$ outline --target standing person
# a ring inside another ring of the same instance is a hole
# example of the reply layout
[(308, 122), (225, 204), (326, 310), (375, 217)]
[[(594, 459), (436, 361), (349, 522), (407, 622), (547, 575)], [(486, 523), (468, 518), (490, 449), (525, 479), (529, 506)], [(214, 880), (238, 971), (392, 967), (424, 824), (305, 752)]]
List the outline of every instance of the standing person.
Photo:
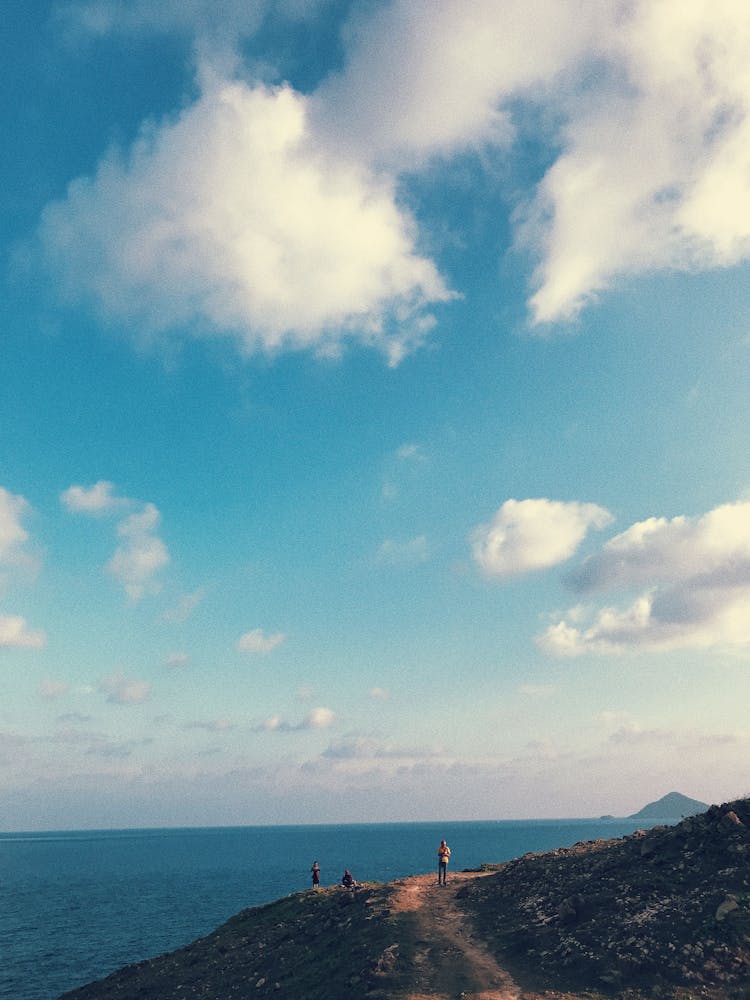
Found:
[(319, 886), (320, 880), (320, 869), (317, 859), (313, 863), (311, 870), (312, 882), (313, 889), (317, 890)]
[(447, 867), (451, 851), (447, 844), (445, 839), (442, 839), (437, 851), (438, 861), (438, 884), (446, 884)]

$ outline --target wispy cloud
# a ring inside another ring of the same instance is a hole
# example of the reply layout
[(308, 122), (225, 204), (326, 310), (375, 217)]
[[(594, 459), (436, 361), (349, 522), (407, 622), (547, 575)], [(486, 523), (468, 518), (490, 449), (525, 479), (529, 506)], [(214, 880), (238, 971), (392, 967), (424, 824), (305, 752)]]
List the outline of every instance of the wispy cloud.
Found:
[(219, 733), (228, 732), (234, 728), (234, 724), (231, 719), (224, 717), (206, 721), (193, 721), (186, 724), (185, 729), (199, 729), (214, 733)]
[(442, 757), (442, 750), (426, 747), (404, 747), (389, 743), (374, 736), (348, 735), (331, 743), (322, 753), (322, 757), (332, 760), (341, 761), (397, 762), (402, 765), (406, 762), (424, 761)]
[(386, 539), (380, 545), (377, 555), (378, 562), (388, 565), (405, 567), (414, 566), (428, 561), (430, 554), (430, 549), (427, 537), (422, 534), (411, 539), (403, 540)]
[(621, 725), (609, 735), (609, 742), (614, 744), (635, 747), (667, 747), (677, 752), (689, 750), (716, 748), (747, 743), (747, 735), (733, 732), (721, 733), (711, 733), (696, 731), (679, 731), (658, 727), (647, 728), (632, 720)]
[(412, 442), (406, 442), (397, 449), (396, 454), (399, 460), (403, 462), (420, 464), (427, 461), (426, 455), (419, 444)]
[(61, 502), (71, 512), (97, 515), (111, 512), (129, 504), (129, 500), (114, 496), (114, 485), (108, 481), (101, 480), (90, 487), (72, 485), (60, 495)]
[(206, 595), (206, 588), (199, 588), (190, 593), (184, 595), (175, 606), (166, 611), (162, 615), (162, 621), (172, 624), (182, 624), (191, 618), (194, 612), (204, 599)]
[(296, 723), (291, 723), (278, 714), (269, 717), (255, 727), (258, 731), (281, 732), (296, 732), (329, 729), (336, 723), (336, 713), (332, 710), (323, 706), (312, 709), (303, 719)]
[(47, 700), (55, 700), (63, 697), (68, 694), (70, 690), (70, 686), (67, 682), (51, 679), (45, 679), (40, 682), (38, 690), (41, 697)]
[(262, 628), (257, 628), (243, 634), (237, 641), (236, 648), (239, 652), (264, 654), (270, 652), (281, 644), (285, 639), (285, 634), (280, 632), (267, 635)]
[(254, 0), (253, 4), (244, 0), (201, 0), (162, 0), (157, 5), (148, 0), (131, 0), (126, 4), (113, 0), (70, 0), (57, 5), (55, 25), (65, 31), (71, 41), (110, 34), (119, 34), (152, 37), (155, 33), (182, 34), (192, 41), (197, 52), (218, 57), (227, 50), (232, 51), (237, 43), (256, 34), (269, 13), (283, 17), (287, 22), (302, 21), (314, 15), (328, 0)]
[(526, 684), (519, 685), (519, 693), (525, 697), (533, 699), (547, 699), (555, 695), (557, 691), (556, 686), (551, 684)]
[(190, 661), (190, 655), (184, 652), (176, 652), (169, 653), (165, 660), (165, 666), (171, 669), (180, 669), (186, 667)]
[(555, 566), (573, 556), (589, 530), (602, 528), (612, 521), (612, 515), (604, 509), (592, 503), (565, 502), (542, 499), (530, 499), (519, 501), (510, 498), (501, 506), (490, 523), (478, 526), (471, 535), (472, 551), (475, 560), (487, 576), (504, 577)]
[(99, 690), (107, 695), (107, 701), (114, 704), (125, 705), (132, 705), (144, 703), (151, 695), (152, 685), (147, 681), (141, 679), (129, 678), (121, 674), (115, 674), (101, 680), (98, 686)]

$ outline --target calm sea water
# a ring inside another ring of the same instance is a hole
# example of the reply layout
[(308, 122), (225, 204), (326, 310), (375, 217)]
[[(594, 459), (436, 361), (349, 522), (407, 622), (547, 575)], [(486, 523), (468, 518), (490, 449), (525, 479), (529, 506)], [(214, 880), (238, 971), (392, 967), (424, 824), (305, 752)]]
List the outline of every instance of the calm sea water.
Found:
[(309, 867), (316, 858), (322, 867), (322, 885), (335, 884), (347, 866), (359, 880), (385, 881), (431, 870), (438, 841), (445, 836), (452, 849), (451, 868), (460, 869), (602, 837), (617, 837), (634, 831), (636, 822), (624, 820), (563, 820), (325, 826), (301, 826), (103, 831), (0, 835), (0, 999), (5, 1000), (54, 1000), (63, 992), (109, 974), (120, 967), (172, 950), (208, 933), (238, 911), (309, 887)]

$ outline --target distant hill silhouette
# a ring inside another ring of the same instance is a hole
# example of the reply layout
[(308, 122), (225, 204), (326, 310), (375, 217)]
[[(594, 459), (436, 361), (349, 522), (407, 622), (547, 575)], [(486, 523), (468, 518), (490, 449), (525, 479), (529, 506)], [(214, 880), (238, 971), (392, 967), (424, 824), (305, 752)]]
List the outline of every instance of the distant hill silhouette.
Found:
[(670, 792), (659, 799), (646, 805), (639, 811), (627, 818), (648, 820), (655, 819), (679, 820), (686, 817), (696, 815), (709, 809), (709, 805), (676, 792)]

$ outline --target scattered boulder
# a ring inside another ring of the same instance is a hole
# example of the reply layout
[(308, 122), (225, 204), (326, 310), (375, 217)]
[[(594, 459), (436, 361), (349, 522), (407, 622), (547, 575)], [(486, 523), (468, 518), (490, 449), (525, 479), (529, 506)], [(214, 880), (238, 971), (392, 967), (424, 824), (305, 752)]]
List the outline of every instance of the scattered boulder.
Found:
[(718, 922), (722, 922), (728, 917), (740, 910), (740, 906), (736, 897), (729, 895), (725, 899), (716, 909), (715, 918)]
[(579, 919), (585, 908), (585, 900), (583, 896), (577, 893), (563, 900), (558, 907), (557, 914), (559, 920), (564, 923), (572, 923)]
[(722, 815), (721, 823), (728, 828), (745, 827), (742, 821), (734, 810), (730, 809)]

